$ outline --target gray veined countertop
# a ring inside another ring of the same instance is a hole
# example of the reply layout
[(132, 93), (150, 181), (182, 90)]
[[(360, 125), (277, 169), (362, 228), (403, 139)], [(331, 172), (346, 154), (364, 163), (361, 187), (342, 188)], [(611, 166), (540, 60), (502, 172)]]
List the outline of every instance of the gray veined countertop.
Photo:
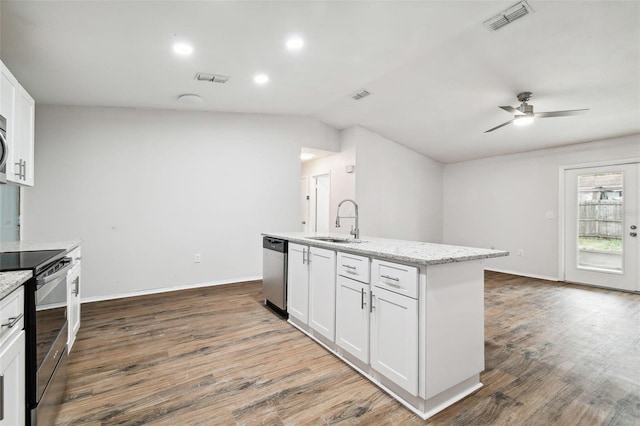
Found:
[(370, 256), (410, 263), (426, 265), (432, 265), (485, 259), (506, 256), (510, 255), (507, 251), (414, 241), (398, 240), (374, 237), (362, 236), (358, 242), (342, 242), (338, 243), (314, 240), (309, 237), (324, 236), (329, 236), (346, 239), (350, 235), (340, 234), (318, 234), (298, 232), (264, 232), (263, 236), (285, 239), (293, 243), (303, 244), (361, 255)]
[(30, 278), (32, 277), (32, 271), (13, 271), (9, 272), (4, 272), (0, 273), (0, 300), (4, 299), (4, 298), (10, 294)]
[[(71, 240), (69, 241), (61, 241), (43, 242), (27, 241), (5, 242), (0, 243), (0, 252), (18, 252), (48, 250), (65, 250), (68, 252), (81, 245), (81, 240)], [(20, 270), (22, 271), (16, 271), (0, 272), (0, 300), (7, 296), (20, 286), (32, 276), (32, 271)]]
[(81, 240), (70, 240), (68, 241), (54, 241), (48, 242), (26, 241), (4, 242), (0, 243), (0, 252), (14, 252), (48, 250), (57, 250), (64, 249), (69, 251), (81, 245)]

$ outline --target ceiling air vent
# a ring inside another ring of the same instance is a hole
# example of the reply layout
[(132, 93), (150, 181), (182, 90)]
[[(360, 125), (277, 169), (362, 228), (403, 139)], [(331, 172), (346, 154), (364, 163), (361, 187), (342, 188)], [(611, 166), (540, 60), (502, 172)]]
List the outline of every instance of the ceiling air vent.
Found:
[(352, 98), (355, 100), (359, 100), (365, 97), (370, 95), (371, 93), (364, 89), (361, 90), (352, 95)]
[(196, 81), (202, 81), (220, 83), (225, 83), (229, 80), (229, 76), (218, 75), (214, 74), (202, 73), (197, 73), (195, 77)]
[(495, 31), (500, 29), (514, 21), (535, 11), (530, 7), (526, 1), (521, 1), (488, 20), (483, 23), (490, 31)]

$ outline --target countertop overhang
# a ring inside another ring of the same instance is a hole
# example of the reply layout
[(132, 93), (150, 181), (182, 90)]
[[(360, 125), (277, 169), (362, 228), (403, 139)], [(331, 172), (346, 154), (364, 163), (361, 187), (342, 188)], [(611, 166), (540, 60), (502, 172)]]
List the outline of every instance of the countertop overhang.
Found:
[(4, 242), (0, 243), (0, 252), (20, 252), (29, 251), (52, 250), (65, 250), (68, 252), (81, 245), (81, 240), (71, 240), (67, 241), (53, 241), (49, 242), (27, 241)]
[[(0, 252), (19, 252), (49, 250), (65, 250), (68, 252), (81, 245), (81, 240), (73, 240), (69, 241), (45, 242), (24, 241), (6, 242), (0, 243)], [(29, 279), (32, 277), (32, 271), (22, 271), (14, 271), (0, 272), (0, 300), (7, 296)]]
[(6, 297), (32, 277), (32, 271), (12, 271), (8, 272), (4, 272), (0, 273), (0, 301)]
[(510, 255), (508, 251), (442, 244), (414, 241), (400, 240), (363, 236), (356, 242), (332, 242), (316, 240), (310, 237), (331, 237), (343, 239), (351, 237), (344, 234), (318, 234), (298, 232), (264, 232), (263, 236), (283, 239), (290, 242), (367, 256), (390, 259), (401, 262), (424, 265), (433, 265), (477, 260), (507, 256)]

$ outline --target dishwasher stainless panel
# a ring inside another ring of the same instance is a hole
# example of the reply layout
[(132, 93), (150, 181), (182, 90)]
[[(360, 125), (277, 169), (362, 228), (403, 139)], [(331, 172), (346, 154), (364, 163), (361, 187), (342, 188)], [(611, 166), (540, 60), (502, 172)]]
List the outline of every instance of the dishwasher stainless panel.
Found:
[(263, 237), (263, 294), (266, 304), (276, 308), (283, 314), (286, 313), (287, 305), (286, 294), (287, 296), (287, 241), (269, 237)]

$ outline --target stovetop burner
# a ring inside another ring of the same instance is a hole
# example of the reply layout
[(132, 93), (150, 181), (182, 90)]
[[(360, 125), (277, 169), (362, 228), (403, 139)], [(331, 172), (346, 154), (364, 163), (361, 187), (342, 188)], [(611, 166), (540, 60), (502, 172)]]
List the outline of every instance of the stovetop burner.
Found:
[(0, 272), (20, 270), (32, 270), (37, 271), (63, 255), (67, 251), (63, 250), (43, 250), (39, 251), (7, 252), (0, 253)]

